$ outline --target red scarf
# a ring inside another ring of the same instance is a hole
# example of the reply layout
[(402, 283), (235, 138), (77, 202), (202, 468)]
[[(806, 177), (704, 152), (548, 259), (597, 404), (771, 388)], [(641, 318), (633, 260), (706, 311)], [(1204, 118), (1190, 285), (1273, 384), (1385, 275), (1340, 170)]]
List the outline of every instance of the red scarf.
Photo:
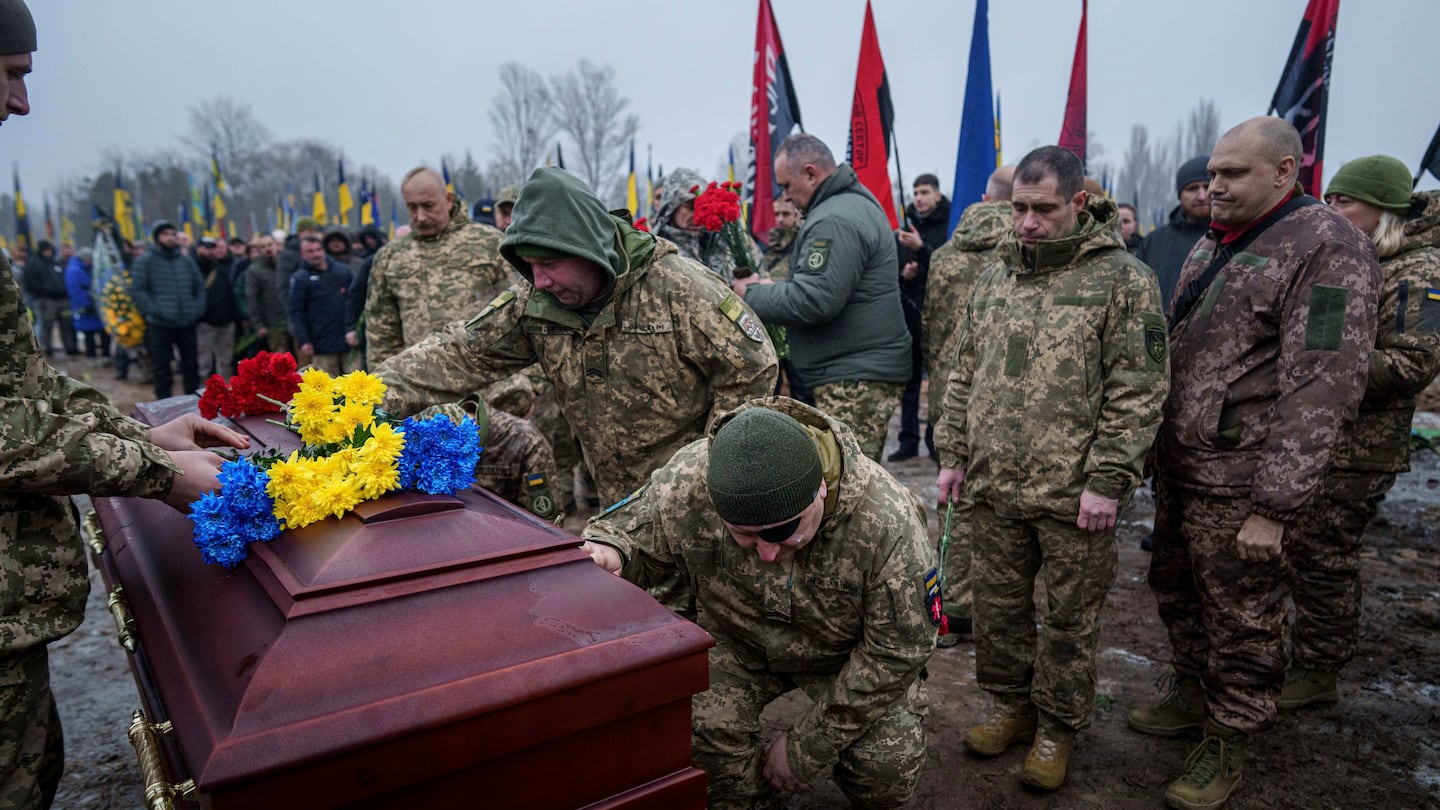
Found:
[(1262, 221), (1289, 202), (1298, 192), (1295, 186), (1290, 191), (1280, 202), (1260, 216), (1253, 219), (1249, 222), (1239, 226), (1229, 226), (1211, 221), (1211, 229), (1220, 235), (1219, 245), (1227, 245), (1233, 243), (1254, 227), (1258, 223)]

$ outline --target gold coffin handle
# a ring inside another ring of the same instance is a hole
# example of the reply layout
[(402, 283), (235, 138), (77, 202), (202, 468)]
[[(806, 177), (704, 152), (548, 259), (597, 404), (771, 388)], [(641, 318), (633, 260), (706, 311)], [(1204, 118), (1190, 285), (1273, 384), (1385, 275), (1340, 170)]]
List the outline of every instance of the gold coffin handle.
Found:
[(81, 533), (86, 543), (97, 556), (103, 554), (106, 548), (106, 541), (104, 533), (95, 510), (91, 509), (87, 511), (81, 523)]
[(149, 721), (142, 710), (136, 709), (128, 733), (129, 741), (136, 751), (138, 765), (144, 782), (145, 806), (150, 810), (176, 810), (176, 799), (193, 802), (198, 796), (198, 788), (192, 778), (178, 784), (170, 781), (159, 744), (160, 738), (173, 733), (173, 725), (168, 721), (156, 724)]
[(107, 601), (107, 608), (111, 614), (117, 628), (119, 642), (127, 651), (134, 653), (136, 645), (136, 639), (133, 620), (125, 598), (123, 586), (117, 585), (112, 591)]

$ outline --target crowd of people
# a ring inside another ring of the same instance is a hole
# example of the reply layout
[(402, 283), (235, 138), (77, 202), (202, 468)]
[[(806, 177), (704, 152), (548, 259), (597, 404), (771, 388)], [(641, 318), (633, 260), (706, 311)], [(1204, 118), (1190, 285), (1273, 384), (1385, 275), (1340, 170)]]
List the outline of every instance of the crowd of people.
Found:
[[(1415, 397), (1440, 373), (1440, 194), (1413, 193), (1405, 166), (1381, 155), (1343, 165), (1318, 201), (1296, 185), (1302, 143), (1290, 123), (1266, 116), (1241, 123), (1176, 173), (1177, 204), (1165, 226), (1140, 239), (1134, 210), (1107, 199), (1070, 151), (1044, 146), (996, 172), (950, 234), (950, 204), (934, 174), (917, 177), (902, 229), (893, 229), (877, 200), (816, 136), (793, 134), (775, 152), (776, 227), (754, 251), (761, 273), (741, 272), (724, 240), (694, 222), (699, 173), (679, 168), (661, 180), (649, 232), (562, 169), (545, 168), (469, 210), (432, 168), (415, 167), (400, 184), (411, 225), (393, 241), (300, 219), (295, 232), (190, 244), (171, 222), (157, 222), (132, 258), (130, 293), (146, 323), (145, 348), (156, 398), (191, 392), (262, 348), (336, 374), (367, 367), (386, 382), (385, 410), (399, 418), (436, 407), (475, 415), (487, 437), (477, 483), (546, 518), (577, 509), (588, 485), (604, 508), (582, 531), (583, 547), (601, 567), (635, 582), (713, 635), (709, 689), (693, 700), (693, 758), (707, 773), (710, 807), (756, 807), (829, 775), (857, 807), (903, 806), (913, 794), (925, 762), (926, 664), (937, 649), (974, 641), (976, 682), (994, 701), (962, 741), (981, 758), (1028, 744), (1019, 780), (1043, 791), (1060, 789), (1095, 702), (1096, 642), (1117, 566), (1116, 525), (1147, 478), (1157, 500), (1149, 576), (1174, 666), (1155, 705), (1129, 712), (1136, 733), (1199, 738), (1164, 797), (1175, 808), (1217, 808), (1238, 785), (1244, 755), (1283, 710), (1338, 700), (1337, 674), (1356, 649), (1360, 611), (1359, 548), (1380, 499), (1405, 467)], [(213, 445), (248, 446), (240, 434), (192, 416), (151, 430), (117, 414), (101, 395), (46, 363), (59, 351), (103, 358), (110, 352), (90, 284), (92, 255), (41, 242), (0, 285), (0, 327), (12, 348), (0, 362), (6, 448), (0, 467), (0, 559), (8, 573), (0, 634), (0, 806), (49, 806), (63, 765), (59, 722), (47, 684), (46, 644), (74, 629), (83, 614), (86, 570), (67, 493), (161, 498), (180, 509), (217, 483)], [(5, 117), (29, 113), (25, 84), (36, 34), (23, 0), (0, 0), (0, 59), (8, 72)], [(886, 469), (922, 457), (937, 464), (938, 507), (952, 528), (938, 550), (926, 530), (932, 511)], [(775, 740), (761, 741), (761, 710), (795, 688), (810, 696), (808, 707)], [(901, 410), (897, 450), (882, 461), (890, 420)], [(1036, 583), (1042, 581), (1050, 608), (1036, 619)]]

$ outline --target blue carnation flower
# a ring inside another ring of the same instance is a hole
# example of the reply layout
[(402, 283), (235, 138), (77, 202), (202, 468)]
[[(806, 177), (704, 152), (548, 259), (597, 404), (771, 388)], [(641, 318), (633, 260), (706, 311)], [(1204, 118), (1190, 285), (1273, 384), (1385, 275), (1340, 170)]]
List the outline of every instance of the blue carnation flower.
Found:
[(450, 494), (469, 487), (475, 480), (475, 468), (482, 450), (479, 444), (478, 426), (473, 419), (467, 416), (458, 424), (443, 414), (423, 420), (408, 417), (401, 426), (405, 436), (405, 445), (398, 463), (401, 488), (416, 489), (432, 494)]
[(195, 526), (192, 538), (207, 564), (218, 564), (234, 569), (248, 554), (247, 544), (256, 541), (269, 541), (280, 533), (280, 526), (274, 515), (274, 500), (266, 493), (268, 474), (247, 460), (225, 462), (218, 477), (221, 484), (219, 492), (208, 492), (191, 505), (190, 518)]

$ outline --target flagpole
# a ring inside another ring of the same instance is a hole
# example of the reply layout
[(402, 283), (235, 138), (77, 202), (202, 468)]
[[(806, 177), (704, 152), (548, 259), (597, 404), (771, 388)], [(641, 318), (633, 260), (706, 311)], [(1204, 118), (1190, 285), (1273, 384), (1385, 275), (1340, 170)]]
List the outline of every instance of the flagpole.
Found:
[(897, 175), (897, 186), (899, 193), (901, 205), (899, 213), (900, 227), (902, 231), (907, 229), (906, 199), (904, 190), (903, 173), (900, 162), (900, 154), (898, 148), (898, 140), (892, 128), (891, 137), (891, 142), (893, 150), (895, 154), (895, 160)]

